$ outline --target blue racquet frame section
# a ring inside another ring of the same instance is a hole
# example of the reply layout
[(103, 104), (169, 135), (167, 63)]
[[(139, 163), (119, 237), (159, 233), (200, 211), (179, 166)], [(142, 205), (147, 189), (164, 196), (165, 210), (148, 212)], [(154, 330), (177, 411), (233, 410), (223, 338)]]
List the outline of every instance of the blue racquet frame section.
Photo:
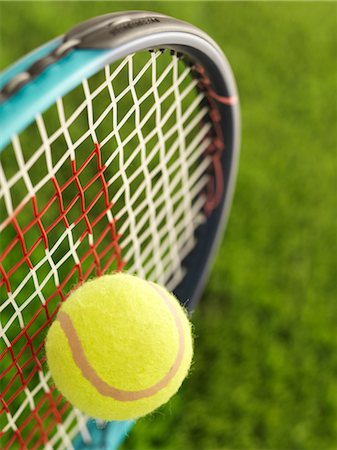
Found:
[[(1, 105), (0, 110), (1, 137), (0, 146), (0, 151), (9, 143), (13, 134), (18, 134), (30, 124), (34, 119), (37, 113), (44, 111), (55, 102), (58, 97), (61, 97), (79, 84), (84, 79), (92, 75), (103, 66), (112, 51), (108, 49), (101, 50), (91, 49), (89, 50), (79, 49), (70, 53), (56, 63), (47, 68), (35, 79), (20, 90)], [(27, 57), (28, 61), (24, 58), (1, 75), (0, 80), (0, 88), (5, 84), (8, 79), (21, 72), (43, 56), (48, 53), (56, 47), (58, 42), (54, 41), (42, 48), (38, 49), (36, 53), (32, 53)]]
[(97, 426), (95, 420), (90, 420), (87, 424), (88, 430), (91, 436), (91, 444), (86, 444), (83, 440), (83, 438), (79, 435), (74, 439), (73, 444), (75, 449), (96, 450), (112, 450), (116, 449), (121, 445), (131, 429), (135, 421), (108, 422), (104, 428), (104, 432), (102, 432), (102, 429)]

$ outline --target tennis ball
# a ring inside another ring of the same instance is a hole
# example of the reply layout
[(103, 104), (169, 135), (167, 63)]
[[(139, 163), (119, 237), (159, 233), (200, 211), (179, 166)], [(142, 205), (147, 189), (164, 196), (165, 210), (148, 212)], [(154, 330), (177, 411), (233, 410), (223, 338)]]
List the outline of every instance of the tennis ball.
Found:
[(62, 305), (55, 320), (48, 331), (46, 342), (46, 352), (48, 365), (56, 386), (68, 401), (88, 415), (102, 420), (125, 420), (145, 415), (166, 402), (177, 391), (188, 372), (192, 357), (192, 343), (191, 326), (183, 309), (175, 297), (159, 285), (125, 273), (118, 273), (100, 277), (87, 282), (74, 291)]

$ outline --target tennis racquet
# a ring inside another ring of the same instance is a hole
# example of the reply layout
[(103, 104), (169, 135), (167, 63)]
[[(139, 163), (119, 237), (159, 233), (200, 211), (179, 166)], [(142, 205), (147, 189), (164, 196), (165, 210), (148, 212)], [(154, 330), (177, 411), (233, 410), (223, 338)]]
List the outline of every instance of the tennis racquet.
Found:
[(165, 285), (191, 310), (202, 293), (208, 270), (228, 216), (238, 160), (239, 136), (239, 111), (237, 91), (229, 64), (220, 49), (209, 36), (193, 26), (158, 13), (130, 11), (97, 17), (77, 26), (65, 35), (50, 42), (25, 57), (2, 74), (0, 84), (1, 156), (0, 175), (1, 239), (0, 370), (1, 390), (0, 415), (2, 448), (41, 449), (99, 448), (115, 449), (122, 440), (133, 422), (99, 423), (89, 418), (66, 402), (54, 386), (45, 360), (44, 339), (60, 305), (72, 289), (88, 279), (109, 272), (124, 270)]

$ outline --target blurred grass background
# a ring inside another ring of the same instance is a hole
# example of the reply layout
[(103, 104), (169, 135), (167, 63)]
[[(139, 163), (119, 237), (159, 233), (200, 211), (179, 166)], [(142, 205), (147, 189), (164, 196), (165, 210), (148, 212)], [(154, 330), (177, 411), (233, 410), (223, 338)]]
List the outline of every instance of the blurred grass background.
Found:
[(93, 16), (119, 10), (136, 9), (157, 10), (191, 22), (209, 33), (221, 46), (232, 64), (241, 96), (243, 137), (241, 162), (236, 193), (228, 228), (201, 303), (193, 315), (196, 336), (194, 365), (189, 378), (178, 395), (166, 406), (149, 417), (139, 420), (123, 448), (127, 450), (170, 449), (174, 450), (257, 449), (334, 449), (337, 444), (337, 323), (336, 278), (337, 261), (336, 236), (336, 39), (337, 3), (191, 2), (125, 2), (1, 2), (1, 66), (5, 67), (27, 52), (68, 29), (75, 24)]

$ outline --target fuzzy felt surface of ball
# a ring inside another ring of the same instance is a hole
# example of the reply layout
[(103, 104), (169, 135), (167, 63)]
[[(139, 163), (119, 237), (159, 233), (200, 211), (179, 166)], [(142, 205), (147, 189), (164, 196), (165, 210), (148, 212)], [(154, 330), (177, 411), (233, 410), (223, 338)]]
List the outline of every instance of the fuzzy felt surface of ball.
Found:
[(107, 420), (125, 420), (146, 415), (168, 401), (170, 397), (176, 393), (187, 374), (192, 360), (193, 344), (191, 326), (184, 310), (176, 298), (165, 289), (159, 285), (125, 273), (118, 273), (99, 277), (87, 282), (71, 293), (67, 300), (63, 303), (47, 334), (46, 345), (47, 362), (56, 386), (68, 401), (83, 412), (92, 417)]

